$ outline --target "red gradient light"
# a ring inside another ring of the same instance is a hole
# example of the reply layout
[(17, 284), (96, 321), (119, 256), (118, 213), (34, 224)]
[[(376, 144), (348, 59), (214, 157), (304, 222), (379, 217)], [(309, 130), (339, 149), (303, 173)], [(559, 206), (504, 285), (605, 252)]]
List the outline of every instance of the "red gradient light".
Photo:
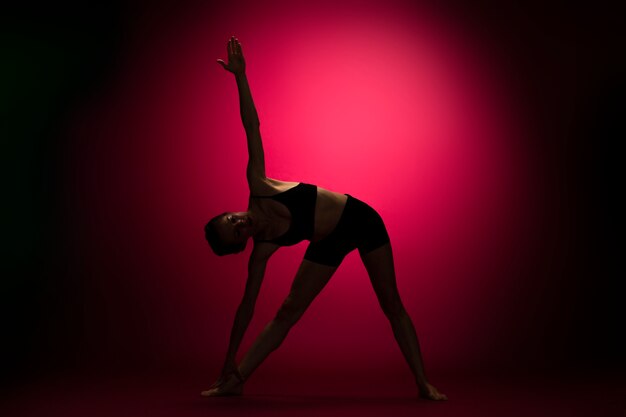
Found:
[[(239, 9), (237, 14), (200, 8), (163, 22), (147, 24), (133, 37), (114, 83), (75, 117), (72, 127), (75, 151), (70, 156), (71, 206), (78, 226), (75, 233), (88, 265), (91, 319), (111, 327), (91, 336), (96, 344), (107, 338), (106, 349), (137, 355), (141, 349), (161, 360), (217, 367), (223, 360), (234, 315), (245, 285), (247, 258), (253, 243), (240, 256), (216, 257), (204, 240), (203, 225), (217, 213), (246, 210), (248, 191), (245, 179), (247, 152), (235, 80), (215, 60), (226, 59), (226, 41), (233, 33), (242, 43), (250, 85), (261, 122), (268, 176), (284, 180), (308, 182), (362, 199), (381, 213), (392, 240), (399, 291), (418, 332), (427, 369), (455, 367), (477, 358), (487, 360), (500, 315), (508, 315), (507, 304), (520, 284), (510, 274), (516, 254), (526, 250), (532, 213), (532, 193), (527, 151), (521, 145), (522, 128), (515, 118), (514, 104), (493, 62), (467, 34), (422, 9), (382, 1), (358, 8), (320, 4), (286, 8), (268, 5)], [(273, 367), (286, 369), (306, 357), (305, 370), (336, 367), (381, 369), (390, 365), (408, 371), (356, 252), (351, 253), (271, 360)], [(240, 357), (283, 301), (308, 242), (280, 250), (270, 261), (253, 320), (240, 351)], [(143, 342), (128, 343), (141, 335)]]

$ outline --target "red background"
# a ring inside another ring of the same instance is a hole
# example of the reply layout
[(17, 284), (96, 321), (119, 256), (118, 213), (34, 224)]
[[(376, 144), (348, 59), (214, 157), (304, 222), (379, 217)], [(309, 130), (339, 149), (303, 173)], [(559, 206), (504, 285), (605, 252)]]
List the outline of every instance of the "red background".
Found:
[[(204, 375), (208, 384), (216, 378), (225, 354), (234, 314), (243, 291), (251, 241), (243, 254), (217, 258), (204, 240), (203, 225), (218, 212), (245, 210), (248, 196), (244, 173), (247, 156), (235, 80), (215, 60), (226, 59), (226, 40), (233, 34), (242, 42), (250, 85), (261, 122), (268, 176), (284, 180), (309, 182), (365, 200), (382, 214), (392, 240), (399, 291), (418, 333), (428, 374), (569, 369), (623, 369), (622, 347), (612, 331), (619, 326), (616, 297), (617, 254), (610, 242), (613, 205), (609, 202), (616, 102), (623, 96), (623, 61), (613, 63), (611, 42), (617, 42), (608, 15), (577, 9), (501, 6), (490, 4), (434, 6), (374, 1), (333, 3), (242, 2), (219, 7), (192, 1), (178, 6), (131, 3), (83, 11), (77, 20), (59, 12), (15, 21), (13, 55), (21, 91), (10, 116), (16, 158), (8, 166), (22, 176), (13, 191), (17, 202), (25, 188), (30, 199), (12, 208), (15, 221), (7, 226), (13, 242), (6, 297), (8, 339), (5, 352), (15, 358), (7, 375), (20, 376), (70, 369), (181, 369)], [(410, 374), (357, 255), (352, 252), (279, 349), (256, 372), (263, 375), (361, 373), (369, 376)], [(270, 261), (253, 320), (240, 349), (239, 358), (282, 303), (306, 248), (304, 243), (280, 250)], [(575, 23), (584, 20), (598, 30), (590, 35)]]
[[(208, 17), (213, 8), (195, 8), (194, 16), (164, 21), (153, 34), (146, 27), (145, 42), (130, 42), (111, 87), (74, 114), (70, 123), (72, 146), (68, 158), (72, 183), (67, 204), (76, 209), (76, 238), (81, 241), (96, 287), (87, 311), (93, 320), (121, 324), (88, 338), (90, 342), (126, 356), (148, 353), (161, 361), (191, 364), (209, 369), (224, 356), (235, 310), (242, 295), (251, 241), (245, 255), (220, 258), (211, 253), (201, 233), (207, 220), (220, 212), (246, 210), (248, 191), (245, 181), (246, 142), (239, 112), (239, 100), (234, 77), (214, 61), (226, 57), (225, 42), (232, 31), (242, 42), (249, 80), (261, 122), (269, 177), (307, 182), (356, 196), (374, 206), (385, 219), (395, 252), (398, 286), (421, 336), (429, 368), (459, 369), (478, 362), (490, 367), (508, 358), (498, 353), (503, 343), (493, 336), (525, 305), (515, 306), (533, 283), (520, 272), (528, 261), (528, 247), (538, 232), (535, 201), (538, 186), (523, 139), (527, 135), (518, 119), (515, 98), (488, 56), (467, 37), (433, 17), (408, 7), (371, 4), (352, 11), (346, 7), (316, 4), (282, 11), (278, 25), (254, 17), (274, 12), (274, 8), (243, 8), (232, 17), (226, 10)], [(406, 366), (355, 251), (345, 263), (273, 360), (273, 368), (337, 369), (381, 369)], [(254, 321), (241, 348), (245, 350), (283, 301), (308, 242), (282, 250), (270, 262)]]

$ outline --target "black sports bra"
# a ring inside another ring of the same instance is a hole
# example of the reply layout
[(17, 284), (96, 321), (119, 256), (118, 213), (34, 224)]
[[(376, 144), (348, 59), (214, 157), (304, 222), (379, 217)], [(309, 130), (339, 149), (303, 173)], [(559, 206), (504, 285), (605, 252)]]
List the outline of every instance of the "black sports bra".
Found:
[(291, 215), (291, 223), (289, 229), (285, 233), (278, 237), (270, 240), (254, 239), (259, 242), (270, 242), (282, 246), (288, 246), (293, 245), (305, 239), (309, 240), (313, 237), (314, 227), (315, 208), (317, 196), (317, 185), (300, 182), (298, 185), (278, 194), (270, 196), (250, 196), (254, 198), (271, 198), (284, 204), (288, 209)]

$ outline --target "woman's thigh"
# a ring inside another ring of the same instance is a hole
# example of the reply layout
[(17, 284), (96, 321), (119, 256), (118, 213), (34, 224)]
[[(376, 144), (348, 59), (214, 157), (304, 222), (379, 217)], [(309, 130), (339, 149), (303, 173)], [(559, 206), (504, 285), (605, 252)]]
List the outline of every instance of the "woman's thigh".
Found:
[(304, 259), (301, 264), (296, 274), (289, 293), (278, 313), (278, 318), (283, 318), (289, 321), (297, 321), (307, 308), (328, 282), (338, 267), (320, 264)]

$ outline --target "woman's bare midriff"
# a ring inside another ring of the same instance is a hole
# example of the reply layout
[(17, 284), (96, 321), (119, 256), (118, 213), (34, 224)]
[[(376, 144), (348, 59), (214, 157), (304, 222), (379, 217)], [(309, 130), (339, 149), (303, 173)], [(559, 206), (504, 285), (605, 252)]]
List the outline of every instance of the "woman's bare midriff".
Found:
[(317, 200), (315, 212), (315, 220), (314, 233), (311, 241), (318, 241), (322, 239), (332, 232), (339, 222), (348, 198), (347, 195), (327, 190), (318, 186), (317, 191)]

